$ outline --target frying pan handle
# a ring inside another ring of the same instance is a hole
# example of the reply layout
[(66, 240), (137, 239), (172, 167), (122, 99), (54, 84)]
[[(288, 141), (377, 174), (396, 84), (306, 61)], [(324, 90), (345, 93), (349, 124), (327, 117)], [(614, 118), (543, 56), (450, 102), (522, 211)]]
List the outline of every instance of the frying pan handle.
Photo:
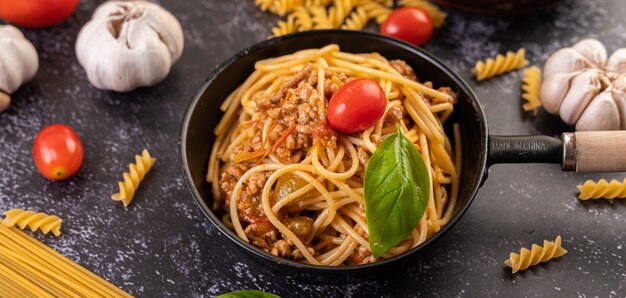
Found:
[(559, 139), (547, 136), (504, 136), (490, 135), (488, 139), (488, 165), (503, 163), (556, 163), (560, 164), (563, 160), (563, 142)]
[(626, 171), (626, 131), (583, 131), (585, 132), (565, 133), (562, 135), (564, 151), (563, 160), (563, 169), (578, 172), (622, 172)]
[(503, 163), (556, 163), (562, 165), (563, 170), (581, 172), (626, 172), (626, 131), (594, 131), (588, 132), (562, 133), (561, 139), (546, 136), (489, 136), (488, 143), (488, 165)]

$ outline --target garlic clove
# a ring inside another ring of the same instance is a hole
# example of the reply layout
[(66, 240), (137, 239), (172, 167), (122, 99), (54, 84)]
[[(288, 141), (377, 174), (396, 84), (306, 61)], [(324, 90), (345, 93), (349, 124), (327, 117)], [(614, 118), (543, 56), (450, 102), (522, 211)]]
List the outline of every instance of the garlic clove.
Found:
[(571, 47), (586, 58), (598, 68), (600, 68), (606, 64), (607, 60), (607, 53), (606, 49), (602, 43), (598, 40), (589, 38), (590, 39), (585, 39), (578, 42)]
[(615, 130), (620, 129), (620, 117), (618, 108), (612, 97), (611, 91), (607, 89), (595, 97), (588, 106), (576, 124), (576, 130), (581, 131), (592, 131)]
[(562, 48), (551, 55), (546, 62), (544, 66), (543, 74), (546, 78), (558, 73), (568, 73), (577, 71), (582, 70), (592, 64), (585, 57), (572, 48)]
[(24, 83), (31, 80), (38, 70), (39, 64), (37, 52), (33, 45), (25, 37), (19, 29), (11, 25), (0, 25), (0, 90), (10, 94), (14, 92)]
[(611, 90), (612, 96), (618, 108), (620, 116), (620, 129), (626, 130), (626, 75), (621, 75), (612, 81), (612, 86)]
[(622, 48), (617, 50), (612, 54), (608, 60), (606, 67), (607, 70), (610, 71), (624, 74), (625, 72), (626, 74), (626, 48)]
[(546, 78), (541, 85), (540, 92), (540, 98), (544, 107), (549, 113), (554, 114), (558, 114), (562, 102), (568, 92), (570, 88), (570, 82), (571, 78), (581, 72), (574, 72), (572, 73), (558, 73)]
[(79, 61), (85, 70), (89, 80), (96, 88), (121, 92), (130, 91), (139, 87), (155, 85), (164, 79), (168, 74), (172, 66), (181, 56), (184, 45), (184, 37), (180, 24), (174, 16), (159, 5), (145, 1), (108, 1), (101, 5), (94, 13), (91, 19), (80, 31), (76, 44), (76, 54)]
[(575, 124), (589, 103), (599, 92), (601, 88), (600, 80), (598, 71), (594, 69), (588, 69), (573, 77), (570, 83), (570, 88), (562, 102), (559, 111), (559, 115), (564, 122), (570, 125)]

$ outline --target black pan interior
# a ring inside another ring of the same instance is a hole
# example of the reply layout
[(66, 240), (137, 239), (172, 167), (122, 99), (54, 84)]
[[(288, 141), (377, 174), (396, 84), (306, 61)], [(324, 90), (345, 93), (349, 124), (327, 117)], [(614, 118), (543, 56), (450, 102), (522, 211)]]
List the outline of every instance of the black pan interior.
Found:
[[(484, 115), (476, 98), (465, 82), (433, 56), (422, 50), (399, 41), (375, 34), (361, 32), (329, 30), (306, 32), (267, 41), (245, 50), (217, 68), (205, 81), (197, 96), (190, 105), (184, 120), (181, 138), (181, 150), (183, 170), (187, 182), (195, 198), (204, 212), (218, 228), (231, 239), (266, 263), (311, 271), (348, 270), (372, 270), (414, 255), (419, 250), (448, 230), (465, 211), (477, 191), (485, 171), (487, 130)], [(435, 86), (450, 86), (458, 95), (459, 102), (446, 129), (452, 137), (450, 123), (457, 122), (461, 125), (463, 148), (462, 182), (460, 188), (459, 198), (453, 221), (430, 240), (402, 256), (374, 264), (350, 267), (334, 268), (304, 265), (271, 256), (243, 241), (221, 223), (220, 217), (211, 210), (213, 199), (210, 185), (205, 179), (210, 151), (214, 140), (212, 132), (222, 115), (219, 107), (222, 101), (252, 73), (255, 62), (262, 59), (289, 54), (302, 49), (322, 47), (332, 43), (338, 44), (342, 51), (355, 53), (370, 52), (377, 52), (389, 59), (403, 59), (412, 66), (420, 80), (431, 80)]]

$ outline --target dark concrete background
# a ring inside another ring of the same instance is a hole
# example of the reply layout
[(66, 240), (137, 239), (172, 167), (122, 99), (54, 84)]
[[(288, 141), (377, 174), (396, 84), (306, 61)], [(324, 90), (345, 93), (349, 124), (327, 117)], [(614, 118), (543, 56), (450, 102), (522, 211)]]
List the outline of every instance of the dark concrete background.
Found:
[[(35, 79), (14, 94), (12, 106), (0, 116), (0, 209), (25, 208), (57, 214), (64, 219), (61, 238), (36, 236), (60, 252), (134, 295), (146, 297), (178, 296), (183, 297), (209, 296), (235, 290), (255, 288), (285, 296), (500, 296), (596, 296), (611, 297), (626, 296), (625, 241), (626, 207), (624, 201), (579, 202), (576, 198), (576, 185), (588, 178), (624, 178), (620, 174), (592, 175), (562, 173), (556, 165), (499, 165), (492, 168), (488, 179), (472, 206), (457, 226), (397, 274), (351, 284), (335, 285), (312, 284), (273, 272), (255, 262), (226, 239), (204, 217), (185, 187), (180, 170), (177, 140), (184, 110), (204, 78), (216, 65), (246, 46), (265, 39), (277, 17), (261, 12), (249, 1), (185, 1), (165, 0), (159, 2), (177, 16), (185, 31), (185, 51), (167, 79), (157, 86), (123, 94), (97, 90), (89, 84), (75, 57), (74, 48), (76, 35), (100, 1), (83, 1), (74, 16), (64, 23), (49, 29), (24, 31), (40, 53), (40, 69)], [(558, 134), (565, 129), (558, 119), (542, 111), (536, 119), (521, 111), (520, 86), (521, 72), (516, 72), (480, 83), (472, 79), (470, 70), (476, 60), (525, 46), (530, 63), (541, 65), (553, 50), (570, 45), (584, 37), (595, 37), (604, 42), (610, 52), (626, 44), (626, 8), (620, 0), (589, 1), (571, 0), (552, 10), (521, 18), (487, 18), (450, 11), (446, 26), (438, 30), (425, 48), (441, 58), (468, 80), (482, 101), (492, 134)], [(74, 128), (83, 140), (86, 153), (85, 164), (76, 176), (65, 182), (48, 182), (36, 171), (31, 155), (32, 140), (41, 128), (52, 123), (64, 123)], [(503, 263), (511, 251), (553, 238), (561, 234), (568, 254), (562, 258), (514, 275)], [(141, 186), (131, 206), (127, 209), (109, 198), (127, 165), (144, 148), (148, 148), (158, 161)]]

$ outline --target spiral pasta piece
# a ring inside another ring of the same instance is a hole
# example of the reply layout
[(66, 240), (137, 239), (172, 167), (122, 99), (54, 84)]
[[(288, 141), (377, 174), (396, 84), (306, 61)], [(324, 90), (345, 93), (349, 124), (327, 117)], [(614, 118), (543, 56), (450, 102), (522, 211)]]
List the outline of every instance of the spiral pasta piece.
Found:
[(313, 29), (332, 29), (334, 28), (333, 19), (328, 12), (324, 7), (315, 7), (310, 9), (311, 14), (313, 23)]
[(284, 35), (298, 31), (296, 25), (295, 18), (293, 15), (289, 15), (286, 21), (279, 21), (277, 25), (271, 29), (273, 34), (273, 36), (280, 36)]
[(371, 0), (361, 0), (357, 3), (357, 7), (361, 7), (366, 12), (367, 16), (371, 19), (375, 19), (378, 24), (382, 24), (388, 17), (392, 10), (387, 6), (379, 1)]
[(2, 225), (8, 227), (12, 227), (16, 225), (23, 230), (28, 226), (33, 233), (39, 229), (44, 234), (51, 232), (57, 237), (61, 234), (60, 230), (62, 222), (62, 219), (57, 216), (44, 213), (38, 213), (30, 210), (12, 209), (4, 212), (5, 217), (2, 221)]
[(543, 247), (533, 244), (530, 250), (523, 248), (521, 249), (519, 254), (511, 252), (510, 258), (505, 261), (506, 265), (512, 268), (512, 273), (515, 273), (520, 270), (524, 270), (530, 267), (565, 255), (568, 251), (561, 247), (561, 237), (559, 234), (554, 242), (544, 240)]
[(438, 28), (442, 26), (445, 22), (447, 14), (437, 7), (437, 6), (426, 0), (401, 0), (400, 3), (401, 6), (413, 7), (417, 7), (422, 9), (428, 13), (433, 23), (434, 27)]
[(369, 22), (370, 18), (366, 12), (362, 7), (357, 7), (349, 16), (346, 20), (344, 25), (342, 25), (341, 29), (354, 30), (360, 30), (364, 28), (367, 24)]
[(541, 105), (540, 96), (541, 81), (542, 73), (539, 67), (533, 66), (523, 70), (524, 76), (522, 80), (523, 83), (522, 88), (523, 91), (522, 98), (527, 101), (523, 105), (523, 110), (528, 111), (533, 111), (534, 115), (537, 115), (538, 110)]
[(622, 198), (626, 198), (626, 178), (621, 182), (614, 179), (609, 182), (604, 179), (600, 179), (597, 183), (591, 180), (587, 180), (584, 184), (576, 186), (580, 192), (578, 197), (580, 200), (597, 199), (603, 198), (608, 199)]
[(297, 7), (300, 7), (304, 5), (303, 1), (301, 0), (273, 0), (273, 2), (269, 10), (274, 13), (278, 15), (282, 16), (292, 11)]
[(329, 10), (329, 15), (332, 21), (333, 28), (340, 28), (344, 21), (349, 15), (356, 5), (357, 0), (334, 0), (333, 5)]
[(129, 172), (122, 173), (124, 181), (118, 183), (120, 189), (119, 193), (114, 194), (111, 198), (116, 201), (122, 201), (126, 208), (132, 201), (136, 190), (141, 182), (154, 164), (156, 159), (152, 158), (147, 150), (144, 149), (141, 156), (139, 155), (134, 156), (137, 162), (129, 164)]
[(476, 75), (476, 79), (480, 81), (517, 69), (526, 66), (528, 62), (525, 57), (525, 49), (521, 48), (516, 52), (507, 51), (506, 57), (498, 53), (495, 60), (489, 57), (486, 61), (478, 61), (475, 66), (472, 72)]

